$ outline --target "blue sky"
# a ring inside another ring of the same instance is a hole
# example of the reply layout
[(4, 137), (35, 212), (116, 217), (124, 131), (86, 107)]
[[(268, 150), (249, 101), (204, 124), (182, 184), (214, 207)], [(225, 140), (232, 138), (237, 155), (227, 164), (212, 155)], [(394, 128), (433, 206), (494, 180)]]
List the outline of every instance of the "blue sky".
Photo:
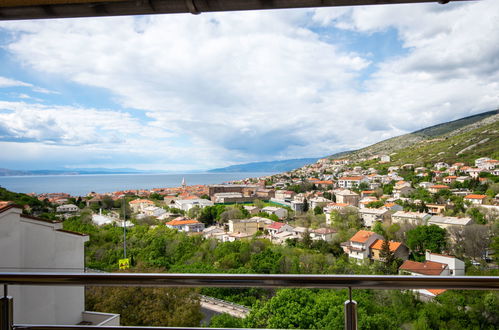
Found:
[(499, 101), (499, 1), (485, 1), (443, 5), (429, 4), (221, 13), (204, 13), (200, 15), (171, 15), (0, 22), (0, 168), (23, 169), (48, 169), (103, 167), (180, 171), (200, 170), (248, 162), (324, 156), (340, 151), (358, 148), (424, 127), (497, 108)]

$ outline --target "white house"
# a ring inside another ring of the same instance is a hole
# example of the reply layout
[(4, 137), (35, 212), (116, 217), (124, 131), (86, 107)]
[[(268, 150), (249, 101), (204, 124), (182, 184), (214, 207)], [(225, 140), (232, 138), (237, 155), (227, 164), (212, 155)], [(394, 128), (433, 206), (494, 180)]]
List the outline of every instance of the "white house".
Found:
[(286, 217), (288, 213), (288, 212), (286, 209), (278, 207), (266, 206), (268, 207), (264, 207), (261, 211), (266, 213), (270, 215), (274, 214), (280, 219), (282, 219)]
[(368, 179), (362, 176), (354, 176), (350, 177), (343, 177), (339, 178), (337, 183), (339, 187), (348, 189), (352, 188), (357, 187), (363, 182), (368, 182)]
[(293, 191), (283, 190), (276, 190), (274, 195), (275, 199), (282, 200), (290, 200), (297, 194)]
[(215, 204), (211, 201), (206, 199), (188, 199), (186, 200), (175, 200), (174, 205), (174, 207), (185, 211), (189, 211), (192, 208), (198, 206), (198, 207), (203, 208), (208, 206), (212, 206)]
[(358, 205), (360, 198), (359, 194), (356, 193), (347, 189), (336, 191), (334, 193), (336, 198), (336, 202), (339, 203), (343, 203), (348, 204), (352, 206), (358, 206)]
[(405, 224), (421, 225), (425, 225), (427, 220), (430, 218), (430, 215), (426, 213), (418, 212), (410, 212), (398, 211), (393, 214), (392, 215), (392, 223)]
[(393, 189), (393, 197), (397, 199), (408, 195), (413, 189), (410, 183), (402, 180), (402, 181), (397, 181)]
[(153, 206), (148, 206), (143, 209), (144, 214), (148, 216), (156, 217), (160, 217), (166, 213), (166, 210), (162, 209), (164, 208)]
[(385, 163), (390, 162), (391, 159), (389, 155), (381, 155), (380, 158), (380, 162), (381, 162)]
[(273, 236), (279, 233), (285, 232), (285, 231), (289, 232), (293, 232), (293, 227), (287, 224), (280, 222), (275, 222), (267, 226), (267, 228), (266, 228), (271, 236)]
[(359, 210), (359, 215), (361, 218), (365, 227), (371, 227), (376, 221), (383, 222), (388, 219), (390, 218), (390, 212), (388, 209), (384, 208), (362, 208), (360, 209)]
[(443, 168), (449, 168), (450, 166), (450, 165), (444, 162), (437, 162), (436, 164), (435, 162), (434, 168), (438, 169), (436, 170)]
[(337, 231), (331, 228), (321, 228), (310, 231), (310, 237), (314, 240), (321, 240), (329, 242), (333, 240), (337, 233)]
[(468, 194), (470, 195), (466, 195), (464, 198), (465, 201), (468, 201), (475, 205), (482, 205), (487, 196), (486, 195), (474, 194)]
[(399, 267), (399, 272), (402, 274), (407, 274), (417, 276), (446, 276), (450, 275), (450, 273), (448, 265), (444, 263), (426, 260), (425, 262), (418, 262), (407, 260)]
[(436, 262), (448, 265), (449, 275), (454, 276), (465, 276), (465, 263), (459, 259), (452, 256), (433, 253), (426, 251), (425, 256), (426, 261)]
[(207, 228), (206, 228), (202, 231), (204, 239), (205, 238), (210, 238), (214, 237), (218, 234), (225, 233), (225, 232), (221, 227), (215, 226), (211, 226)]
[(61, 213), (74, 213), (79, 211), (79, 209), (76, 205), (72, 204), (67, 204), (59, 206), (56, 208), (56, 212)]
[[(0, 208), (0, 268), (5, 272), (84, 272), (84, 243), (89, 240), (88, 235), (62, 230), (62, 222), (49, 220), (23, 215), (21, 207), (11, 204)], [(84, 312), (84, 286), (21, 286), (9, 285), (9, 295), (13, 297), (14, 303), (14, 323), (23, 324), (38, 324), (75, 325), (94, 317), (93, 325), (119, 325), (119, 315), (115, 314)], [(100, 319), (96, 323), (95, 319)]]
[(202, 223), (196, 220), (187, 219), (181, 218), (177, 219), (175, 219), (166, 223), (167, 228), (176, 229), (180, 231), (187, 232), (202, 232), (205, 228), (204, 223)]
[(143, 211), (144, 208), (150, 206), (154, 206), (154, 202), (151, 201), (146, 199), (137, 199), (129, 202), (130, 208), (131, 208), (133, 212), (137, 213)]
[(428, 225), (432, 225), (433, 224), (438, 226), (441, 228), (446, 229), (449, 227), (462, 227), (473, 224), (472, 218), (468, 217), (462, 217), (462, 218), (446, 216), (441, 216), (435, 215), (428, 219)]
[(310, 208), (310, 209), (314, 209), (317, 206), (325, 205), (328, 203), (332, 202), (332, 201), (328, 199), (321, 196), (317, 197), (315, 197), (308, 200), (308, 201)]

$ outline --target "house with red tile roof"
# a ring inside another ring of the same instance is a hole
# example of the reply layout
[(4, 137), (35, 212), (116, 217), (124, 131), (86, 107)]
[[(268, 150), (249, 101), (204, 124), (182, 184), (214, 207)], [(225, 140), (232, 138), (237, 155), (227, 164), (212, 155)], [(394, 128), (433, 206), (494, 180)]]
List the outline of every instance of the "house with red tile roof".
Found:
[(433, 253), (427, 250), (425, 256), (426, 261), (438, 262), (447, 265), (449, 270), (449, 275), (454, 276), (465, 276), (465, 263), (461, 260), (453, 256), (441, 254)]
[[(389, 248), (396, 258), (403, 260), (407, 260), (409, 255), (409, 250), (407, 246), (401, 242), (389, 241)], [(374, 260), (383, 261), (383, 258), (381, 258), (381, 253), (384, 242), (384, 239), (378, 239), (370, 246), (371, 252), (371, 258)]]
[(450, 184), (454, 182), (455, 180), (456, 182), (457, 176), (453, 175), (448, 175), (450, 176), (444, 177), (442, 181), (447, 184)]
[(437, 185), (433, 185), (428, 188), (428, 191), (431, 193), (436, 193), (440, 191), (440, 190), (449, 189), (450, 187), (446, 185), (442, 185), (438, 184)]
[(310, 233), (310, 237), (314, 240), (323, 240), (328, 242), (333, 240), (334, 236), (338, 235), (337, 234), (337, 231), (331, 228), (318, 228), (320, 229), (311, 230)]
[(450, 275), (450, 273), (448, 265), (443, 263), (431, 261), (419, 262), (414, 261), (410, 260), (406, 260), (399, 268), (399, 273), (404, 274), (419, 276), (446, 276)]
[(423, 301), (431, 301), (436, 297), (447, 291), (446, 289), (421, 289), (417, 290), (413, 290), (416, 291), (419, 293), (419, 299)]
[(486, 195), (476, 194), (469, 194), (464, 197), (464, 200), (467, 201), (471, 202), (473, 204), (478, 205), (482, 205), (484, 202), (487, 196)]
[(272, 224), (268, 225), (266, 229), (267, 229), (270, 235), (273, 236), (279, 233), (286, 231), (292, 232), (293, 231), (293, 227), (285, 223), (281, 222), (273, 222)]
[(129, 202), (130, 207), (132, 210), (135, 213), (143, 211), (143, 209), (149, 206), (153, 206), (155, 205), (154, 202), (151, 201), (146, 199), (137, 199)]
[(180, 219), (175, 219), (166, 223), (165, 225), (169, 228), (174, 229), (176, 229), (180, 231), (189, 232), (202, 232), (205, 228), (204, 224), (196, 220), (182, 218)]
[(347, 242), (341, 243), (341, 245), (345, 253), (347, 253), (350, 258), (356, 259), (359, 261), (364, 260), (370, 258), (370, 251), (369, 247), (378, 239), (383, 239), (382, 236), (374, 232), (363, 230), (359, 230), (356, 234), (351, 237)]

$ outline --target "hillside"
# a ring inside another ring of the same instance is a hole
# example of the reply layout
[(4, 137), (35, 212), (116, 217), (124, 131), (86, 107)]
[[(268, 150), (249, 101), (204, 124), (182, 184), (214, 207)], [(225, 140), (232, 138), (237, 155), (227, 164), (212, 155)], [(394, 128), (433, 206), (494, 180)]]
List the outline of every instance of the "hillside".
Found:
[(303, 158), (301, 159), (293, 159), (276, 161), (260, 162), (256, 162), (243, 164), (233, 165), (228, 167), (209, 170), (208, 172), (222, 173), (233, 172), (284, 172), (298, 168), (308, 164), (316, 162), (320, 158)]
[(438, 161), (442, 161), (450, 163), (457, 162), (473, 163), (476, 158), (483, 157), (489, 157), (495, 159), (499, 159), (499, 116), (495, 116), (496, 120), (490, 124), (469, 130), (464, 131), (460, 129), (456, 131), (452, 131), (435, 139), (421, 141), (409, 147), (403, 149), (399, 149), (392, 157), (391, 163), (401, 165), (407, 163), (413, 163), (417, 165), (423, 165), (427, 163), (434, 163)]
[(50, 206), (50, 203), (46, 201), (41, 201), (34, 197), (21, 193), (16, 193), (8, 190), (0, 186), (0, 201), (9, 201), (21, 206), (26, 207), (28, 206), (32, 213), (39, 214), (43, 212), (47, 212)]
[(330, 156), (330, 158), (339, 158), (346, 157), (354, 159), (363, 158), (368, 158), (371, 156), (385, 154), (389, 155), (399, 150), (407, 148), (417, 144), (423, 141), (427, 141), (437, 138), (447, 138), (469, 132), (491, 124), (499, 120), (499, 110), (494, 110), (479, 114), (436, 125), (407, 134), (385, 140), (364, 148), (347, 153), (341, 153)]

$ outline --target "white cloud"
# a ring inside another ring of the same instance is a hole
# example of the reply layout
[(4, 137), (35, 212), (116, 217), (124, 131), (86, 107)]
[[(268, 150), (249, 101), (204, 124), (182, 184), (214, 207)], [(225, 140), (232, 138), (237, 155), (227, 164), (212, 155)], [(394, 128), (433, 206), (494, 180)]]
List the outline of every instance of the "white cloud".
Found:
[(23, 82), (18, 80), (11, 79), (4, 77), (0, 76), (0, 88), (13, 87), (31, 87), (32, 85), (28, 83)]
[[(110, 91), (122, 107), (143, 110), (150, 121), (145, 124), (136, 122), (132, 117), (116, 118), (116, 113), (87, 109), (73, 109), (64, 115), (66, 122), (56, 116), (63, 108), (44, 109), (42, 117), (17, 111), (18, 116), (33, 115), (36, 120), (31, 125), (22, 120), (10, 129), (32, 139), (56, 141), (67, 145), (69, 141), (127, 148), (141, 155), (144, 164), (151, 155), (140, 148), (141, 140), (148, 147), (186, 159), (193, 167), (263, 159), (317, 156), (340, 150), (359, 148), (376, 141), (440, 122), (495, 108), (499, 103), (499, 4), (496, 0), (442, 6), (437, 4), (340, 8), (309, 10), (204, 14), (199, 16), (177, 15), (0, 23), (0, 27), (13, 32), (16, 38), (5, 48), (25, 65), (38, 72)], [(376, 39), (386, 29), (395, 29), (406, 54), (380, 62), (343, 48), (333, 40), (326, 41), (314, 27), (347, 29)], [(65, 126), (73, 120), (82, 122), (82, 128), (75, 132)], [(363, 74), (366, 67), (375, 72), (365, 81)], [(107, 122), (99, 128), (92, 127), (92, 123)]]

